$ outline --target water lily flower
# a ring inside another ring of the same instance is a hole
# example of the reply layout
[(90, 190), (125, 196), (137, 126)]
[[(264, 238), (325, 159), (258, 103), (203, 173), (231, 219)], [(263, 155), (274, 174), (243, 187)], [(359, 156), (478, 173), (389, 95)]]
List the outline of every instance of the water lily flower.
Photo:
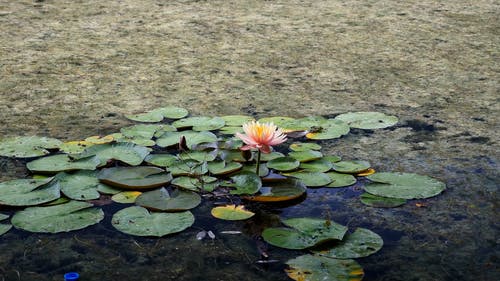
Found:
[(272, 123), (261, 123), (254, 121), (253, 121), (243, 124), (243, 129), (246, 134), (236, 133), (236, 137), (240, 138), (246, 145), (243, 146), (239, 149), (244, 150), (257, 149), (263, 153), (270, 153), (272, 146), (280, 144), (286, 141), (287, 139), (285, 134)]

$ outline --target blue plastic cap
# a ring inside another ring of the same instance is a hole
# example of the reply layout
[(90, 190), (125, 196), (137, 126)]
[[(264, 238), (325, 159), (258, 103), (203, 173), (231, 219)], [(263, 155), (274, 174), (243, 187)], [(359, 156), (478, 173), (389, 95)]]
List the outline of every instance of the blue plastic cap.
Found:
[(71, 272), (64, 274), (64, 280), (67, 281), (74, 281), (79, 279), (79, 274), (75, 272)]

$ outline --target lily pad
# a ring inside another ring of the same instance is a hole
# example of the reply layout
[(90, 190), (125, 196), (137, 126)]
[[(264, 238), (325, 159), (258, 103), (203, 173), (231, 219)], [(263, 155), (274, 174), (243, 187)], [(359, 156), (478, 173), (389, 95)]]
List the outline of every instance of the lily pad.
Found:
[(85, 158), (96, 155), (100, 161), (100, 165), (104, 165), (110, 160), (118, 160), (132, 166), (136, 166), (142, 163), (144, 159), (149, 153), (149, 149), (145, 147), (129, 143), (120, 143), (116, 144), (111, 144), (95, 145), (88, 148), (80, 154), (71, 156), (77, 159)]
[(306, 134), (306, 138), (316, 140), (320, 140), (340, 138), (340, 137), (349, 133), (350, 129), (348, 125), (344, 122), (340, 120), (333, 119), (329, 119), (326, 121), (321, 123), (319, 127), (313, 128)]
[(111, 194), (113, 195), (122, 192), (122, 190), (120, 189), (114, 188), (108, 185), (100, 183), (97, 187), (98, 192), (102, 193), (103, 194)]
[(115, 203), (128, 204), (135, 203), (136, 199), (142, 194), (142, 192), (136, 191), (123, 191), (113, 195), (111, 198), (112, 201), (117, 202)]
[(86, 148), (94, 145), (93, 143), (85, 141), (70, 141), (68, 142), (62, 143), (59, 147), (59, 151), (69, 154), (78, 154), (83, 152)]
[(134, 121), (143, 122), (149, 122), (154, 123), (162, 121), (164, 117), (162, 113), (158, 111), (149, 111), (151, 112), (137, 114), (125, 115), (126, 118)]
[(114, 214), (112, 220), (112, 225), (118, 230), (127, 234), (139, 236), (154, 236), (159, 237), (174, 233), (180, 232), (191, 226), (194, 223), (195, 219), (191, 212), (187, 211), (174, 213), (150, 212), (145, 208), (137, 206), (133, 206), (121, 210)]
[(57, 154), (59, 155), (48, 156), (41, 158), (35, 160), (27, 163), (27, 168), (31, 171), (37, 173), (54, 173), (66, 171), (83, 170), (95, 170), (100, 163), (99, 158), (91, 156), (93, 157), (84, 158), (76, 160), (72, 159), (66, 154)]
[(385, 208), (391, 208), (400, 206), (405, 204), (407, 201), (406, 199), (396, 198), (391, 198), (379, 196), (368, 193), (363, 193), (360, 197), (361, 202), (366, 205), (374, 207)]
[(174, 186), (193, 191), (206, 191), (210, 192), (214, 190), (218, 185), (217, 178), (208, 176), (197, 177), (179, 176), (181, 177), (176, 177), (172, 180), (171, 184)]
[(57, 149), (62, 143), (61, 141), (56, 139), (52, 138), (33, 136), (26, 137), (16, 137), (6, 138), (0, 141), (0, 156), (12, 157), (21, 158), (26, 158), (42, 156), (46, 155), (50, 153), (47, 149)]
[(2, 235), (9, 231), (12, 227), (12, 225), (10, 224), (0, 224), (0, 235)]
[(306, 193), (307, 188), (301, 181), (293, 179), (287, 178), (288, 179), (262, 183), (263, 185), (259, 190), (259, 192), (251, 196), (244, 196), (243, 198), (250, 201), (263, 202), (279, 202), (291, 200), (298, 198)]
[(237, 171), (241, 169), (243, 165), (240, 163), (236, 162), (217, 161), (208, 163), (208, 168), (210, 173), (214, 175), (222, 175), (231, 173)]
[(225, 121), (225, 125), (228, 126), (237, 126), (241, 127), (242, 125), (246, 123), (254, 120), (254, 118), (250, 116), (238, 115), (230, 115), (226, 116), (222, 116), (221, 118)]
[(195, 160), (199, 162), (209, 161), (213, 161), (216, 157), (213, 153), (206, 151), (186, 151), (178, 155), (178, 158), (183, 161), (188, 160)]
[(225, 126), (225, 122), (222, 118), (218, 117), (208, 117), (202, 116), (200, 117), (190, 117), (178, 120), (172, 123), (173, 126), (179, 129), (192, 127), (192, 131), (205, 131), (216, 130)]
[(187, 160), (185, 161), (179, 160), (169, 165), (168, 169), (172, 174), (174, 176), (198, 176), (206, 174), (208, 170), (207, 162), (199, 162), (195, 160)]
[(219, 133), (225, 135), (234, 135), (237, 133), (243, 133), (244, 131), (242, 127), (240, 126), (225, 126), (219, 129)]
[(173, 119), (180, 119), (185, 117), (189, 114), (188, 110), (187, 110), (184, 108), (173, 106), (166, 106), (168, 107), (163, 107), (155, 109), (154, 111), (159, 112), (166, 118)]
[(46, 207), (30, 207), (16, 213), (11, 219), (11, 223), (17, 228), (32, 232), (53, 233), (66, 232), (85, 228), (85, 227), (99, 223), (104, 218), (104, 214), (102, 210), (98, 208), (93, 208), (91, 203), (77, 201), (70, 201), (69, 203)]
[(408, 199), (422, 199), (436, 196), (446, 189), (446, 185), (442, 182), (430, 177), (411, 173), (377, 173), (366, 177), (367, 178), (374, 182), (369, 184), (365, 185), (365, 191), (372, 194), (385, 197)]
[(340, 120), (346, 122), (349, 126), (353, 128), (364, 129), (377, 129), (389, 127), (394, 125), (398, 122), (398, 118), (395, 116), (390, 116), (383, 113), (377, 112), (348, 112), (350, 113), (341, 114), (335, 117), (335, 119)]
[(344, 187), (349, 186), (355, 184), (357, 180), (356, 179), (353, 175), (334, 172), (328, 172), (327, 175), (331, 178), (332, 182), (326, 186), (329, 187), (335, 188), (339, 187)]
[(299, 167), (300, 166), (300, 162), (294, 158), (290, 157), (280, 157), (269, 161), (266, 164), (268, 168), (280, 171), (290, 171), (295, 169)]
[(351, 161), (341, 161), (333, 163), (333, 170), (334, 170), (340, 173), (345, 173), (356, 174), (360, 172), (364, 171), (370, 168), (370, 163), (366, 161), (360, 160), (355, 160)]
[(292, 279), (298, 281), (322, 281), (326, 280), (331, 281), (358, 281), (362, 280), (364, 273), (362, 267), (355, 261), (351, 259), (344, 260), (312, 255), (303, 255), (287, 261), (286, 264), (290, 266), (290, 269), (285, 270), (288, 276)]
[(153, 210), (158, 211), (183, 211), (191, 209), (197, 207), (201, 202), (201, 197), (196, 193), (190, 191), (186, 191), (176, 190), (170, 193), (164, 188), (160, 188), (155, 190), (149, 191), (142, 194), (136, 199), (135, 203), (140, 206)]
[(252, 212), (245, 209), (243, 205), (238, 206), (234, 205), (225, 205), (227, 206), (222, 206), (216, 207), (211, 210), (211, 214), (216, 218), (226, 220), (245, 220), (255, 215), (256, 214)]
[(370, 230), (363, 228), (357, 228), (354, 232), (346, 235), (344, 239), (329, 249), (314, 251), (313, 252), (326, 257), (341, 259), (348, 259), (366, 257), (373, 254), (377, 252), (382, 248), (383, 244), (383, 239), (379, 235), (375, 233)]
[(145, 157), (144, 161), (149, 164), (161, 167), (167, 167), (171, 165), (177, 161), (177, 157), (171, 154), (150, 154)]
[(292, 228), (285, 228), (281, 227), (275, 228), (267, 228), (263, 231), (262, 236), (266, 242), (275, 246), (288, 249), (303, 249), (311, 247), (330, 240), (341, 240), (344, 236), (348, 228), (329, 220), (309, 218), (293, 218), (291, 219), (283, 220), (283, 223)]
[(327, 119), (323, 117), (319, 116), (308, 116), (310, 117), (305, 117), (297, 119), (285, 121), (282, 125), (281, 123), (281, 128), (286, 132), (293, 132), (310, 130), (312, 128), (317, 127), (326, 122), (327, 122)]
[(87, 137), (84, 141), (88, 143), (95, 144), (103, 144), (112, 143), (110, 142), (114, 141), (114, 137), (111, 135), (100, 137), (102, 136), (95, 136)]
[(300, 162), (307, 162), (320, 159), (323, 157), (322, 153), (318, 151), (311, 150), (307, 150), (305, 151), (293, 151), (288, 154), (288, 156), (289, 156), (296, 159)]
[(198, 132), (187, 130), (188, 131), (174, 132), (166, 132), (156, 140), (157, 145), (161, 147), (166, 147), (178, 144), (182, 136), (184, 136), (186, 140), (186, 144), (190, 149), (193, 148), (193, 145), (197, 145), (203, 143), (209, 143), (217, 141), (217, 136), (209, 131)]
[(16, 179), (0, 183), (0, 205), (17, 206), (29, 206), (38, 205), (58, 199), (60, 196), (60, 187), (57, 181), (52, 181), (53, 178), (49, 178), (45, 179)]
[(61, 173), (57, 175), (57, 180), (59, 183), (62, 193), (71, 199), (78, 200), (89, 200), (96, 199), (100, 197), (100, 193), (96, 190), (100, 183), (96, 175), (98, 174), (94, 171), (87, 171), (83, 170), (72, 174), (65, 173)]
[(310, 187), (318, 187), (325, 186), (331, 183), (333, 181), (332, 180), (327, 174), (318, 172), (296, 172), (292, 173), (288, 173), (285, 175), (290, 176), (299, 179), (307, 186)]
[(250, 195), (256, 193), (262, 186), (261, 178), (254, 173), (245, 172), (241, 173), (231, 177), (232, 183), (225, 183), (224, 186), (232, 187), (236, 189), (229, 192), (232, 194), (239, 195), (246, 194)]
[(284, 154), (279, 152), (274, 151), (270, 153), (262, 153), (261, 156), (261, 162), (267, 162), (276, 159), (276, 158), (285, 157), (285, 155)]
[(135, 138), (152, 139), (155, 134), (155, 133), (163, 127), (162, 125), (150, 124), (137, 124), (139, 125), (135, 125), (127, 127), (121, 128), (120, 131), (124, 137), (131, 138)]
[(326, 172), (332, 169), (333, 166), (331, 162), (327, 160), (323, 159), (320, 159), (308, 162), (304, 162), (300, 164), (299, 168), (309, 172)]
[(265, 123), (272, 123), (278, 127), (278, 128), (282, 128), (284, 126), (288, 123), (295, 120), (295, 118), (287, 117), (277, 116), (275, 117), (265, 117), (258, 120), (258, 122), (262, 124)]
[(126, 189), (150, 189), (162, 186), (168, 184), (172, 179), (172, 175), (161, 168), (146, 166), (141, 166), (137, 167), (120, 167), (106, 168), (101, 170), (98, 175), (98, 179), (102, 182), (111, 186)]
[(306, 143), (300, 142), (294, 142), (296, 143), (292, 143), (289, 147), (292, 151), (301, 151), (316, 150), (320, 150), (321, 148), (322, 147), (318, 144), (310, 142)]

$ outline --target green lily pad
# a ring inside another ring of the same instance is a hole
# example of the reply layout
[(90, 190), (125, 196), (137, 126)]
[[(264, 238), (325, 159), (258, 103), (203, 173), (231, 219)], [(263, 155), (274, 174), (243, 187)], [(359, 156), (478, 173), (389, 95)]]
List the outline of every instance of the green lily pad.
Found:
[(228, 126), (240, 127), (244, 124), (248, 122), (250, 122), (254, 120), (254, 118), (249, 116), (239, 115), (231, 115), (227, 116), (222, 116), (221, 118), (225, 121), (225, 125)]
[(238, 206), (234, 205), (225, 205), (227, 206), (222, 206), (216, 207), (211, 210), (211, 214), (216, 218), (226, 220), (245, 220), (255, 215), (256, 214), (252, 212), (245, 209), (243, 205)]
[(118, 230), (127, 234), (139, 236), (154, 236), (159, 237), (174, 233), (180, 232), (191, 226), (194, 223), (195, 219), (191, 212), (188, 211), (172, 213), (154, 212), (150, 212), (145, 208), (137, 206), (133, 206), (121, 210), (114, 214), (112, 220), (112, 225)]
[(374, 182), (369, 184), (365, 185), (365, 191), (372, 194), (385, 197), (408, 199), (422, 199), (436, 196), (446, 189), (446, 185), (442, 182), (430, 177), (411, 173), (375, 173), (375, 174), (365, 177)]
[(277, 158), (284, 157), (286, 156), (282, 153), (273, 151), (274, 152), (268, 153), (262, 153), (261, 156), (261, 162), (267, 162), (275, 159)]
[(326, 280), (331, 281), (358, 281), (362, 280), (364, 273), (362, 267), (355, 261), (351, 259), (344, 260), (312, 255), (303, 255), (287, 261), (286, 264), (290, 266), (290, 269), (285, 270), (288, 276), (292, 279), (298, 281), (322, 281)]
[(208, 169), (211, 174), (216, 175), (221, 175), (228, 174), (234, 172), (235, 172), (241, 169), (243, 165), (241, 163), (235, 162), (217, 161), (212, 162), (208, 163)]
[(2, 235), (8, 232), (12, 227), (12, 225), (10, 224), (0, 224), (0, 235)]
[(149, 154), (149, 149), (145, 147), (133, 144), (127, 143), (120, 143), (116, 144), (109, 144), (95, 145), (88, 148), (82, 153), (77, 155), (73, 155), (73, 157), (78, 159), (85, 158), (96, 155), (100, 161), (100, 165), (104, 165), (110, 160), (118, 160), (132, 166), (136, 166), (141, 164), (146, 156)]
[(177, 157), (171, 154), (150, 154), (145, 157), (144, 161), (149, 164), (161, 167), (167, 167), (178, 161)]
[(121, 191), (121, 192), (114, 194), (111, 198), (111, 200), (117, 203), (126, 204), (128, 204), (135, 203), (136, 199), (143, 193), (139, 191)]
[(167, 107), (157, 108), (146, 113), (135, 114), (131, 115), (126, 115), (126, 119), (127, 118), (134, 121), (143, 122), (161, 122), (164, 118), (177, 119), (183, 118), (189, 114), (187, 110), (183, 108), (172, 106)]
[(59, 147), (59, 150), (67, 154), (77, 154), (81, 153), (88, 147), (95, 145), (95, 144), (89, 142), (83, 141), (68, 141), (70, 142), (66, 142), (62, 143)]
[(300, 168), (308, 172), (326, 172), (332, 169), (333, 166), (331, 162), (327, 160), (323, 159), (319, 159), (313, 161), (300, 163), (299, 169)]
[(189, 114), (188, 110), (185, 109), (180, 107), (172, 106), (166, 106), (168, 107), (163, 107), (155, 109), (154, 111), (159, 112), (166, 118), (173, 119), (180, 119), (185, 117)]
[(96, 157), (92, 157), (84, 158), (76, 160), (72, 159), (66, 154), (57, 154), (59, 155), (48, 156), (41, 158), (35, 160), (27, 163), (27, 168), (31, 171), (37, 173), (55, 173), (64, 171), (85, 170), (95, 170), (100, 163), (99, 159)]
[(156, 140), (157, 145), (161, 147), (166, 147), (179, 144), (181, 137), (184, 136), (186, 140), (186, 144), (190, 149), (193, 148), (193, 145), (197, 145), (203, 143), (209, 143), (217, 141), (217, 136), (209, 131), (198, 132), (187, 130), (188, 131), (174, 132), (166, 132)]
[(259, 190), (259, 192), (251, 196), (244, 196), (243, 198), (250, 201), (261, 202), (279, 202), (291, 200), (298, 198), (306, 193), (307, 188), (301, 181), (289, 178), (288, 179), (262, 183), (263, 185)]
[(122, 192), (122, 190), (120, 189), (114, 188), (108, 185), (100, 183), (97, 187), (98, 192), (102, 193), (103, 194), (109, 194), (113, 195)]
[(396, 198), (391, 198), (379, 196), (368, 193), (363, 193), (360, 197), (361, 202), (366, 205), (374, 207), (385, 208), (391, 208), (400, 206), (405, 204), (407, 201), (406, 199)]
[(293, 132), (310, 130), (311, 128), (318, 127), (322, 124), (328, 121), (327, 120), (327, 119), (323, 117), (319, 116), (308, 116), (310, 117), (305, 117), (297, 119), (285, 121), (284, 122), (281, 126), (282, 129), (287, 132)]
[(137, 167), (115, 167), (102, 169), (97, 176), (100, 181), (113, 187), (128, 189), (150, 189), (162, 186), (168, 184), (172, 179), (172, 175), (161, 168), (146, 166), (141, 166)]
[(290, 157), (279, 157), (281, 158), (276, 158), (267, 162), (266, 164), (268, 168), (280, 171), (290, 171), (295, 169), (299, 167), (300, 166), (300, 162), (294, 158)]
[(266, 228), (262, 234), (263, 239), (270, 244), (279, 247), (289, 249), (303, 249), (311, 247), (330, 240), (341, 240), (344, 236), (348, 228), (346, 227), (328, 220), (309, 218), (293, 218), (291, 219), (283, 220), (283, 223), (292, 228), (285, 228), (281, 227), (277, 228)]
[(192, 131), (205, 131), (216, 130), (225, 126), (225, 122), (222, 118), (218, 117), (208, 117), (202, 116), (200, 117), (190, 117), (178, 120), (172, 123), (173, 126), (179, 129), (192, 127)]
[(176, 190), (170, 193), (164, 188), (158, 189), (142, 193), (135, 201), (136, 205), (142, 206), (148, 209), (158, 211), (183, 211), (191, 209), (197, 207), (201, 202), (201, 197), (196, 193), (190, 191), (186, 191)]
[[(248, 163), (244, 165), (240, 171), (242, 172), (255, 173), (257, 168), (255, 163)], [(260, 177), (264, 177), (269, 174), (270, 171), (269, 170), (267, 166), (261, 163), (261, 165), (259, 165), (259, 170), (258, 174)]]
[(0, 140), (0, 156), (12, 157), (21, 158), (26, 158), (42, 156), (46, 155), (50, 153), (47, 149), (57, 149), (62, 143), (61, 141), (56, 139), (52, 138), (33, 136), (27, 137), (15, 137), (7, 138)]
[(57, 181), (52, 181), (53, 178), (49, 178), (45, 179), (16, 179), (0, 183), (0, 205), (17, 206), (29, 206), (38, 205), (58, 199), (60, 196), (60, 187)]
[(206, 174), (208, 170), (207, 162), (199, 162), (195, 160), (189, 160), (181, 161), (183, 160), (179, 160), (169, 165), (168, 169), (172, 174), (174, 176), (198, 176)]
[(236, 189), (229, 192), (232, 194), (239, 195), (246, 194), (250, 195), (256, 193), (262, 186), (261, 178), (254, 173), (245, 172), (241, 172), (241, 173), (229, 178), (233, 181), (230, 183), (225, 183), (224, 186), (232, 187)]
[(223, 160), (227, 162), (247, 162), (247, 160), (243, 157), (242, 152), (243, 151), (237, 150), (223, 150), (219, 153), (219, 157)]
[[(163, 127), (162, 125), (150, 124), (137, 124), (139, 125), (135, 125), (127, 127), (121, 128), (120, 131), (124, 137), (130, 138), (151, 139), (152, 139), (156, 132), (162, 129)], [(174, 130), (175, 132), (175, 127)]]
[(216, 157), (213, 153), (206, 151), (185, 151), (178, 155), (178, 158), (183, 161), (188, 160), (195, 160), (199, 162), (209, 161), (213, 161)]
[(398, 118), (395, 116), (390, 116), (383, 113), (377, 112), (348, 112), (350, 113), (341, 114), (335, 117), (335, 119), (340, 120), (346, 122), (349, 126), (353, 128), (364, 129), (377, 129), (389, 127), (394, 125), (398, 122)]
[(310, 150), (306, 150), (308, 151), (293, 151), (288, 154), (291, 157), (296, 159), (300, 162), (307, 162), (320, 159), (323, 157), (322, 153), (318, 151)]
[(96, 224), (100, 222), (104, 218), (104, 214), (102, 210), (98, 208), (92, 208), (92, 204), (86, 202), (76, 201), (67, 202), (69, 203), (46, 207), (30, 207), (18, 212), (12, 217), (11, 222), (15, 227), (28, 231), (33, 232), (51, 233), (68, 232), (74, 230), (82, 229), (88, 226)]
[(340, 137), (349, 133), (350, 127), (344, 122), (340, 120), (332, 119), (328, 119), (328, 120), (320, 124), (320, 126), (316, 128), (311, 128), (311, 130), (306, 134), (306, 138), (316, 140), (320, 140), (340, 138)]
[(366, 257), (373, 254), (377, 252), (382, 248), (383, 244), (383, 239), (379, 235), (375, 233), (370, 230), (363, 228), (357, 228), (354, 233), (347, 234), (343, 240), (336, 244), (332, 247), (328, 249), (318, 250), (312, 251), (315, 253), (324, 256), (332, 258), (343, 259), (350, 259), (357, 258)]
[(267, 117), (259, 119), (258, 122), (262, 124), (265, 123), (272, 123), (278, 127), (278, 128), (282, 128), (284, 126), (288, 123), (295, 120), (295, 118), (278, 116), (276, 117)]
[(343, 159), (339, 156), (335, 155), (327, 155), (322, 158), (326, 160), (327, 160), (333, 163), (339, 162)]
[(225, 126), (219, 129), (219, 133), (225, 135), (234, 135), (237, 133), (242, 133), (244, 132), (242, 127), (240, 126)]
[(0, 213), (0, 221), (2, 221), (8, 219), (10, 216), (9, 215)]
[(310, 143), (296, 142), (294, 143), (293, 143), (288, 147), (293, 151), (301, 151), (316, 150), (320, 150), (321, 148), (321, 146), (315, 143), (309, 142)]
[(154, 123), (162, 121), (164, 117), (162, 113), (158, 111), (149, 111), (151, 112), (137, 114), (125, 115), (126, 118), (134, 121), (143, 122), (149, 122)]
[(371, 166), (369, 162), (361, 160), (354, 160), (352, 161), (342, 161), (333, 163), (333, 170), (338, 171), (336, 172), (343, 173), (356, 174), (363, 171), (367, 170)]
[(333, 181), (332, 180), (327, 174), (318, 172), (296, 172), (292, 173), (288, 173), (285, 175), (300, 179), (306, 186), (311, 187), (318, 187), (325, 186), (331, 183)]
[(331, 178), (332, 182), (326, 186), (329, 187), (335, 188), (340, 187), (344, 187), (349, 186), (355, 184), (357, 180), (356, 179), (353, 175), (349, 174), (345, 174), (334, 172), (328, 172), (327, 175)]
[(94, 171), (87, 171), (83, 170), (72, 174), (65, 173), (61, 173), (57, 175), (57, 180), (59, 183), (62, 193), (71, 199), (78, 200), (89, 200), (96, 199), (100, 197), (100, 195), (97, 188), (100, 183), (96, 175), (98, 174)]
[(174, 186), (193, 191), (205, 191), (210, 192), (214, 190), (218, 185), (217, 178), (208, 176), (197, 177), (179, 176), (181, 177), (176, 177), (172, 180), (171, 184)]

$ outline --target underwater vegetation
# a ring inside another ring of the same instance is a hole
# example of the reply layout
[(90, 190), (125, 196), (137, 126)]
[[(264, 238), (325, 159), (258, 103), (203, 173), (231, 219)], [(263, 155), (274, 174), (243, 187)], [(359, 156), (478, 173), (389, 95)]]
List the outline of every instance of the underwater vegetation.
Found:
[[(210, 212), (213, 218), (232, 221), (245, 220), (254, 216), (259, 204), (299, 204), (311, 188), (342, 188), (358, 183), (364, 188), (359, 200), (369, 207), (388, 208), (404, 205), (409, 200), (430, 198), (446, 190), (446, 185), (435, 178), (413, 173), (377, 172), (367, 160), (343, 159), (336, 155), (324, 155), (317, 141), (338, 138), (349, 133), (351, 128), (370, 130), (386, 128), (398, 123), (397, 117), (377, 112), (350, 112), (330, 118), (312, 116), (303, 118), (267, 117), (256, 121), (251, 117), (238, 115), (217, 117), (191, 116), (185, 108), (169, 106), (125, 117), (139, 123), (121, 129), (119, 133), (103, 136), (94, 136), (81, 140), (65, 142), (50, 137), (22, 136), (0, 140), (0, 156), (25, 159), (33, 177), (0, 182), (0, 204), (12, 210), (12, 215), (0, 214), (0, 234), (6, 233), (13, 227), (30, 232), (51, 233), (75, 231), (101, 222), (106, 214), (100, 206), (108, 204), (123, 204), (123, 208), (112, 214), (112, 225), (116, 230), (134, 236), (162, 237), (183, 231), (192, 226), (196, 219), (191, 211), (203, 201), (216, 198), (228, 203), (223, 205), (214, 205)], [(328, 218), (297, 217), (281, 219), (279, 227), (266, 227), (260, 234), (264, 241), (273, 246), (303, 252), (300, 256), (287, 261), (286, 275), (295, 280), (362, 280), (364, 272), (361, 266), (355, 259), (371, 255), (383, 248), (383, 240), (377, 233), (365, 228), (350, 229)], [(199, 240), (214, 233), (201, 232), (196, 235)]]

